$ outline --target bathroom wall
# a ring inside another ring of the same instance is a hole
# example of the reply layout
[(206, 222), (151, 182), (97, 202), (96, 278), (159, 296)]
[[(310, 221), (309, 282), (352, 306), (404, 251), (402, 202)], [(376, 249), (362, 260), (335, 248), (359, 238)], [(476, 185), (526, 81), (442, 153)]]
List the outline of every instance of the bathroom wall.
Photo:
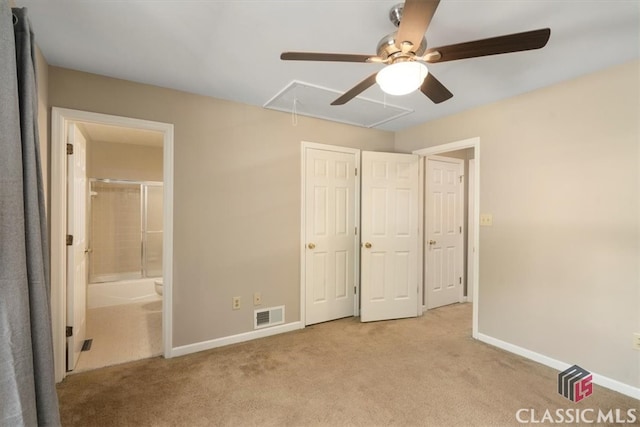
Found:
[(90, 141), (87, 150), (87, 170), (89, 178), (103, 178), (140, 181), (163, 181), (163, 147), (138, 145), (115, 142), (95, 141)]
[[(139, 184), (111, 183), (94, 182), (90, 184), (94, 193), (91, 197), (90, 216), (90, 235), (92, 251), (89, 269), (91, 281), (109, 281), (118, 279), (138, 277), (141, 270), (141, 203), (143, 199)], [(161, 146), (149, 146), (117, 142), (96, 141), (90, 140), (87, 145), (87, 174), (89, 178), (140, 181), (162, 181), (163, 167), (163, 150)], [(162, 213), (162, 206), (151, 206), (151, 209), (158, 209)], [(84, 129), (81, 123), (78, 128)]]

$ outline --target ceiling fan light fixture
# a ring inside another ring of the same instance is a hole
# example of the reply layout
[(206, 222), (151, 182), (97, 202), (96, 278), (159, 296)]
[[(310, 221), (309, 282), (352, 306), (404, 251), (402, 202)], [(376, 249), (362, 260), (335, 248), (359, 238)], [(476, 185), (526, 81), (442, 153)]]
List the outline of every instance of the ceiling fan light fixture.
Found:
[(402, 62), (397, 62), (382, 69), (376, 76), (376, 81), (380, 87), (386, 94), (399, 96), (408, 94), (419, 88), (428, 74), (428, 70), (425, 64), (415, 61), (406, 61)]

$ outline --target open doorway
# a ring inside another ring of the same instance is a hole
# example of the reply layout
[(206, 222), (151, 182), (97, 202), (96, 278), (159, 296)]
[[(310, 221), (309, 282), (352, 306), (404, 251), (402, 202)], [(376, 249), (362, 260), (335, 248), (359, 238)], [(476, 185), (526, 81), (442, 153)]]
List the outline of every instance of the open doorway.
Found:
[[(80, 372), (135, 360), (162, 355), (162, 298), (163, 290), (162, 265), (163, 217), (163, 134), (158, 131), (77, 121), (70, 123), (76, 133), (76, 138), (86, 141), (86, 161), (87, 197), (79, 198), (87, 203), (78, 210), (71, 206), (67, 209), (86, 212), (86, 250), (87, 260), (86, 289), (82, 294), (86, 296), (84, 341), (80, 353), (68, 358), (67, 371)], [(78, 150), (72, 156), (79, 156), (83, 153)]]
[[(463, 291), (461, 301), (473, 301), (472, 328), (472, 336), (477, 339), (478, 329), (478, 268), (480, 248), (479, 243), (479, 208), (480, 138), (472, 138), (414, 151), (413, 153), (424, 157), (431, 156), (439, 156), (462, 159), (464, 167), (463, 184), (466, 189), (463, 199), (465, 204), (464, 209), (465, 214), (462, 221), (463, 264), (461, 268), (463, 284)], [(429, 244), (426, 231), (423, 229), (421, 239), (425, 244), (422, 249), (422, 260)], [(423, 285), (421, 298), (425, 297), (425, 290)], [(420, 204), (424, 208), (424, 197)], [(424, 185), (420, 192), (424, 195)], [(422, 217), (426, 217), (423, 208)], [(423, 272), (423, 281), (426, 276)]]
[(473, 266), (472, 257), (475, 250), (472, 241), (474, 226), (474, 177), (475, 171), (474, 148), (468, 148), (425, 157), (425, 243), (424, 248), (425, 258), (424, 265), (434, 267), (425, 270), (425, 287), (424, 304), (427, 309), (435, 308), (453, 303), (472, 301)]
[[(59, 108), (54, 108), (52, 113), (52, 138), (51, 173), (52, 181), (51, 236), (52, 310), (56, 380), (61, 381), (69, 370), (86, 370), (160, 354), (171, 357), (171, 313), (172, 277), (173, 125)], [(74, 139), (78, 139), (77, 146), (86, 145), (84, 185), (76, 189), (73, 183), (84, 179), (68, 179), (68, 174), (82, 169), (79, 157), (72, 158)], [(74, 241), (67, 235), (82, 232), (88, 237), (82, 247), (69, 251), (67, 244)], [(82, 274), (75, 274), (73, 254), (87, 265)], [(75, 352), (83, 343), (86, 351), (76, 357), (67, 357), (67, 350)], [(84, 218), (74, 223), (76, 217)]]

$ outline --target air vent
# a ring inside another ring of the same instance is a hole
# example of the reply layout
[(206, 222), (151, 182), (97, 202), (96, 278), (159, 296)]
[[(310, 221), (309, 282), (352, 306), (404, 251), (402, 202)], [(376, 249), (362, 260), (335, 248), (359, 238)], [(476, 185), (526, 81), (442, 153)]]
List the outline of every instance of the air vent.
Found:
[(278, 307), (268, 308), (266, 309), (254, 310), (254, 329), (258, 329), (272, 326), (284, 323), (284, 318), (285, 308), (283, 305)]
[(265, 108), (301, 115), (350, 124), (369, 128), (377, 126), (413, 112), (413, 110), (358, 96), (344, 105), (332, 107), (331, 102), (343, 94), (343, 92), (299, 81), (293, 81), (279, 92), (264, 105)]

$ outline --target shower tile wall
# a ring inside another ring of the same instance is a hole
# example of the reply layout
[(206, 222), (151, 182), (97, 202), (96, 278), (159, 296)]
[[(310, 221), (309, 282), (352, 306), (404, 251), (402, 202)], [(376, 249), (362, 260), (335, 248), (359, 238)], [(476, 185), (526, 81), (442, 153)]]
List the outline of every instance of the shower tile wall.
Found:
[(92, 182), (92, 191), (98, 193), (91, 196), (91, 245), (93, 252), (90, 258), (90, 282), (113, 280), (113, 276), (122, 276), (139, 277), (141, 265), (141, 197), (139, 185)]

